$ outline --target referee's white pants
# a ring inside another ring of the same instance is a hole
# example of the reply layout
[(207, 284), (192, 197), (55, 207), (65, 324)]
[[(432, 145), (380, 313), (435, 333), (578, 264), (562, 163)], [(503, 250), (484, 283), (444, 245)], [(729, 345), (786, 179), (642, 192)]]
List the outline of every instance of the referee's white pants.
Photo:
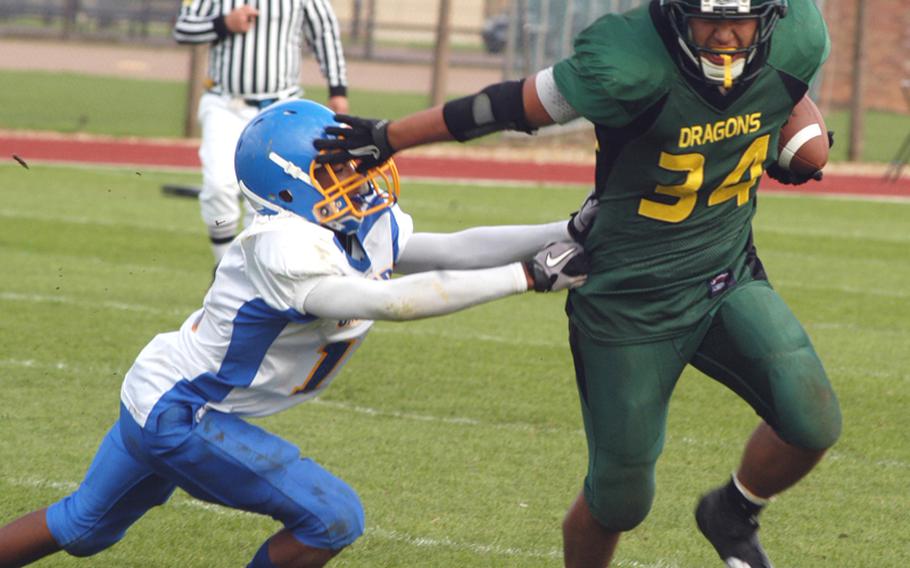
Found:
[[(242, 100), (205, 92), (200, 99), (197, 118), (200, 124), (202, 137), (199, 155), (202, 166), (203, 182), (199, 199), (202, 217), (213, 243), (232, 238), (236, 233), (241, 212), (241, 195), (234, 170), (234, 156), (237, 142), (244, 126), (260, 112), (258, 108), (244, 104)], [(246, 222), (252, 217), (252, 210), (244, 199)]]

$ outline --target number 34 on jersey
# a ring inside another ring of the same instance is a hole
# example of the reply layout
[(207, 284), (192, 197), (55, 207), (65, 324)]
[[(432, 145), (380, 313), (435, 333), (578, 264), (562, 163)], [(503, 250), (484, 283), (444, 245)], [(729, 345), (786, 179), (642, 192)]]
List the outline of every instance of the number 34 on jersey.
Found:
[[(654, 193), (676, 198), (676, 202), (668, 204), (645, 197), (641, 199), (638, 210), (639, 214), (645, 217), (669, 223), (678, 223), (687, 219), (695, 208), (699, 191), (703, 191), (705, 176), (706, 158), (704, 154), (696, 152), (675, 154), (662, 152), (659, 159), (659, 166), (663, 169), (686, 174), (683, 183), (675, 185), (656, 185)], [(763, 164), (767, 157), (769, 148), (770, 134), (766, 134), (755, 139), (743, 153), (738, 163), (718, 187), (711, 188), (707, 203), (709, 208), (736, 198), (737, 206), (742, 206), (749, 201), (750, 191), (763, 171)]]

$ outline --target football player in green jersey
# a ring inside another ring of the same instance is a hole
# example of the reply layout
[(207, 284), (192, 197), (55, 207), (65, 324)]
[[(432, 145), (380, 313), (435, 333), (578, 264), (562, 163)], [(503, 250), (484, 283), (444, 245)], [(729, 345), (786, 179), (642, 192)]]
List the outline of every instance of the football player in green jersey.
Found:
[(592, 264), (587, 284), (571, 293), (567, 304), (571, 344), (589, 451), (588, 469), (583, 488), (563, 522), (565, 565), (571, 568), (608, 566), (620, 535), (641, 523), (651, 507), (655, 489), (654, 467), (664, 442), (668, 400), (685, 365), (690, 364), (732, 390), (761, 417), (730, 482), (702, 496), (695, 511), (697, 526), (729, 567), (771, 567), (757, 537), (757, 516), (770, 498), (795, 484), (816, 465), (841, 432), (841, 416), (837, 399), (807, 334), (767, 279), (751, 238), (757, 186), (763, 171), (787, 183), (804, 183), (821, 175), (796, 176), (776, 166), (779, 131), (829, 53), (826, 25), (812, 0), (653, 0), (625, 14), (604, 16), (577, 36), (572, 56), (523, 80), (491, 85), (480, 92), (392, 122), (340, 116), (350, 129), (331, 128), (316, 146), (327, 151), (321, 161), (360, 160), (363, 168), (374, 167), (399, 150), (433, 141), (468, 140), (501, 129), (528, 131), (581, 116), (594, 123), (597, 143), (594, 198), (601, 204), (592, 224), (581, 229)]

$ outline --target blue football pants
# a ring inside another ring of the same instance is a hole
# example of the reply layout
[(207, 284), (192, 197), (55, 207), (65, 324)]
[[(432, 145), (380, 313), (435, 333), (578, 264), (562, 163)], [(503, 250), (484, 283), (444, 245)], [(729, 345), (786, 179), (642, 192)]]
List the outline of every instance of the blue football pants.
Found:
[(48, 507), (47, 524), (56, 541), (69, 553), (76, 556), (90, 556), (118, 542), (130, 526), (151, 508), (165, 503), (177, 486), (195, 498), (250, 512), (267, 515), (284, 524), (300, 542), (315, 548), (338, 550), (350, 544), (363, 533), (365, 516), (359, 498), (350, 486), (308, 458), (302, 458), (294, 445), (233, 415), (209, 411), (197, 422), (190, 406), (175, 405), (160, 413), (154, 423), (141, 428), (122, 405), (120, 418), (106, 435), (80, 487), (74, 493)]

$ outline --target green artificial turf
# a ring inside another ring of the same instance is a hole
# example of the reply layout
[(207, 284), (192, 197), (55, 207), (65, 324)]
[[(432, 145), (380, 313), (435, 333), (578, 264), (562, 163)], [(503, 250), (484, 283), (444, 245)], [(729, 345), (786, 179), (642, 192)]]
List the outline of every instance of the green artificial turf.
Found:
[[(582, 484), (586, 455), (563, 310), (564, 295), (523, 295), (440, 318), (408, 323), (380, 323), (323, 397), (256, 423), (288, 439), (357, 489), (366, 509), (367, 533), (333, 563), (349, 567), (528, 568), (561, 566), (560, 520)], [(196, 175), (120, 169), (71, 168), (34, 165), (28, 171), (14, 164), (0, 165), (0, 335), (0, 382), (0, 524), (62, 497), (78, 485), (99, 442), (118, 413), (120, 382), (136, 354), (156, 333), (173, 330), (199, 305), (211, 279), (211, 255), (194, 200), (162, 196), (162, 183), (194, 183)], [(843, 437), (813, 475), (778, 499), (763, 515), (762, 539), (778, 568), (900, 567), (908, 557), (905, 516), (908, 508), (910, 369), (910, 262), (910, 204), (765, 195), (756, 222), (757, 245), (774, 283), (811, 334), (841, 400), (845, 422)], [(757, 418), (740, 400), (691, 368), (680, 381), (671, 406), (666, 450), (658, 466), (658, 490), (652, 513), (642, 526), (623, 538), (614, 566), (625, 568), (704, 568), (721, 564), (696, 531), (691, 512), (698, 494), (727, 479)], [(273, 521), (198, 502), (179, 491), (170, 501), (138, 522), (122, 542), (88, 561), (55, 555), (38, 566), (145, 567), (243, 566), (277, 526)], [(485, 187), (406, 183), (400, 201), (422, 231), (450, 231), (477, 224), (534, 223), (563, 218), (586, 194), (582, 188)]]

